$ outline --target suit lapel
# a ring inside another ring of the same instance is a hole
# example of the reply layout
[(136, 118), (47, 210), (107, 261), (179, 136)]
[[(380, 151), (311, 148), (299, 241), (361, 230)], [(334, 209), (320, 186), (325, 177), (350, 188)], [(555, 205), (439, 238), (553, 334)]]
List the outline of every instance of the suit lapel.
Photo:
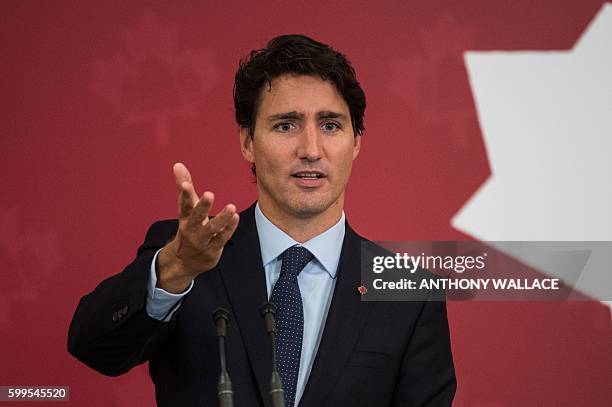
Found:
[(254, 218), (254, 205), (240, 214), (240, 223), (233, 237), (224, 249), (224, 253), (218, 266), (233, 312), (234, 318), (240, 332), (264, 405), (269, 406), (269, 386), (271, 371), (271, 346), (262, 320), (259, 313), (259, 309), (262, 303), (267, 300), (267, 293), (265, 279), (265, 274), (262, 263), (259, 241)]
[(304, 393), (299, 404), (301, 406), (320, 406), (333, 387), (348, 361), (371, 308), (372, 303), (366, 302), (361, 302), (357, 288), (360, 284), (361, 280), (360, 262), (361, 240), (357, 234), (351, 229), (347, 222), (345, 237), (343, 244), (336, 285), (321, 341), (316, 356)]

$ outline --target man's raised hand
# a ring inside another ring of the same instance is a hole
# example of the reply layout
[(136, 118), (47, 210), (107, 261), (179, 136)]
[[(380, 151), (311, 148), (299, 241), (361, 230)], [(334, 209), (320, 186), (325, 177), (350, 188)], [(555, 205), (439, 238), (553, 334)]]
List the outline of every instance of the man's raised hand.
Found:
[(185, 290), (193, 279), (202, 273), (210, 270), (215, 267), (219, 260), (225, 245), (235, 230), (239, 221), (239, 217), (233, 204), (227, 204), (213, 219), (209, 218), (209, 213), (214, 201), (214, 194), (206, 191), (199, 199), (196, 192), (188, 169), (181, 163), (176, 163), (173, 168), (176, 183), (179, 194), (178, 202), (179, 212), (179, 226), (175, 238), (162, 249), (158, 255), (156, 267), (158, 280), (156, 286), (172, 293), (179, 293)]

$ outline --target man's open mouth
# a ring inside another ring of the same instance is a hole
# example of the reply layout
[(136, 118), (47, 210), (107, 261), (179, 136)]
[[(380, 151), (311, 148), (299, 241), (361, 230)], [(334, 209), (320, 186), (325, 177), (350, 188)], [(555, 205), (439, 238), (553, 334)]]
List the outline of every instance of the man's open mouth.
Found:
[(292, 178), (293, 177), (304, 179), (314, 179), (323, 178), (326, 176), (322, 173), (318, 172), (314, 171), (316, 172), (299, 172), (292, 174)]

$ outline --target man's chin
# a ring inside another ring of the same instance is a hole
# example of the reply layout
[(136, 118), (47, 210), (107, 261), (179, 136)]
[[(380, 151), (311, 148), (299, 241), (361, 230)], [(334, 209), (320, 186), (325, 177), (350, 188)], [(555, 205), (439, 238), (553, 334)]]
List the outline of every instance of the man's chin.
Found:
[(325, 210), (318, 207), (302, 207), (298, 208), (292, 208), (292, 215), (300, 219), (307, 219), (315, 217), (320, 215), (325, 212)]
[(341, 208), (340, 197), (334, 197), (321, 191), (305, 194), (288, 194), (277, 196), (269, 194), (264, 195), (260, 190), (260, 201), (263, 205), (264, 198), (266, 203), (263, 206), (270, 209), (269, 213), (276, 212), (280, 217), (288, 216), (297, 219), (307, 220), (321, 216), (339, 205)]
[(304, 219), (312, 218), (323, 214), (327, 211), (333, 206), (333, 202), (311, 202), (296, 202), (292, 204), (290, 210), (293, 216), (297, 218)]

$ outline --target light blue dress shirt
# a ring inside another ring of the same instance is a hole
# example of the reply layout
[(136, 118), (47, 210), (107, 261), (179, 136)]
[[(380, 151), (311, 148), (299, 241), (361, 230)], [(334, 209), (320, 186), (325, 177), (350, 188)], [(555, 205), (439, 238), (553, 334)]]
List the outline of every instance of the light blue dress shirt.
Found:
[[(297, 242), (267, 219), (257, 203), (255, 210), (255, 220), (260, 243), (262, 261), (264, 266), (268, 298), (270, 298), (274, 286), (280, 274), (282, 261), (278, 257), (291, 246), (300, 245), (308, 249), (315, 258), (306, 265), (298, 277), (304, 312), (304, 330), (296, 394), (295, 405), (299, 403), (308, 379), (322, 335), (336, 280), (336, 275), (345, 233), (345, 215), (343, 211), (340, 221), (321, 234), (301, 244)], [(154, 318), (167, 321), (178, 308), (180, 299), (192, 289), (193, 281), (185, 292), (178, 294), (173, 294), (156, 287), (157, 280), (155, 266), (158, 251), (153, 258), (150, 275), (146, 308), (149, 315)]]

